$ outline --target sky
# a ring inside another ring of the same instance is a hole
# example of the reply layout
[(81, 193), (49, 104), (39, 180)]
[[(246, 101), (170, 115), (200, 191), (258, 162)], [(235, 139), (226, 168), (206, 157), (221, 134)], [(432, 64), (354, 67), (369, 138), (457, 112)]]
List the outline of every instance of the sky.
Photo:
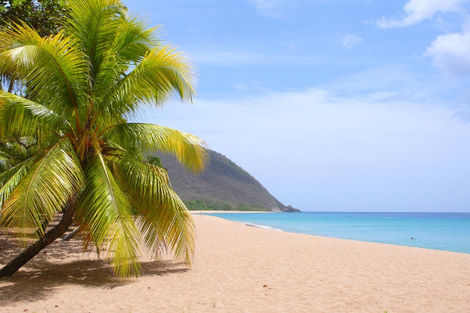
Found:
[(412, 0), (406, 1), (346, 0), (126, 0), (129, 12), (142, 18), (151, 26), (158, 26), (162, 41), (178, 49), (193, 64), (197, 79), (197, 95), (192, 103), (171, 101), (161, 108), (146, 108), (133, 119), (176, 128), (200, 136), (210, 148), (227, 156), (254, 176), (280, 201), (305, 211), (389, 211), (470, 212), (470, 0)]

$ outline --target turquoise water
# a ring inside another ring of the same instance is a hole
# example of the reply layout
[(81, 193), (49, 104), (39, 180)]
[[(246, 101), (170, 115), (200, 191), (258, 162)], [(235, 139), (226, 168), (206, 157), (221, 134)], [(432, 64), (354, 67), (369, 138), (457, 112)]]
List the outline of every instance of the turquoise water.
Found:
[(459, 252), (470, 253), (470, 213), (344, 213), (306, 212), (304, 213), (222, 213), (208, 214), (230, 220), (270, 227), (286, 231), (300, 233), (339, 238), (385, 243)]

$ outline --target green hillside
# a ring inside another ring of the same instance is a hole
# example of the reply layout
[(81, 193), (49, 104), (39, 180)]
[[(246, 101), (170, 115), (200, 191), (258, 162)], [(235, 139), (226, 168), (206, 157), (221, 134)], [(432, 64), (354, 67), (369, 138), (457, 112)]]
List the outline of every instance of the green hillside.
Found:
[(240, 167), (223, 155), (208, 149), (210, 160), (207, 168), (203, 173), (196, 175), (189, 172), (185, 169), (173, 158), (169, 156), (160, 156), (162, 165), (167, 169), (174, 189), (185, 202), (189, 209), (194, 210), (234, 210), (249, 211), (253, 210), (266, 211), (276, 211), (291, 212), (299, 211), (289, 206), (285, 206), (275, 198), (252, 176)]

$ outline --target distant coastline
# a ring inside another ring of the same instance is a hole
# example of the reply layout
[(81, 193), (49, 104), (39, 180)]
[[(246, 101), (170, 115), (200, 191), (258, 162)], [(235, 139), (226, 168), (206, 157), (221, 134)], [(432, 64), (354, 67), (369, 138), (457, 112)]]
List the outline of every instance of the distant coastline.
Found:
[(231, 213), (237, 214), (244, 213), (283, 213), (285, 212), (276, 212), (264, 210), (262, 211), (241, 211), (233, 210), (235, 211), (225, 210), (190, 210), (188, 211), (192, 214), (211, 214), (218, 213), (222, 214)]

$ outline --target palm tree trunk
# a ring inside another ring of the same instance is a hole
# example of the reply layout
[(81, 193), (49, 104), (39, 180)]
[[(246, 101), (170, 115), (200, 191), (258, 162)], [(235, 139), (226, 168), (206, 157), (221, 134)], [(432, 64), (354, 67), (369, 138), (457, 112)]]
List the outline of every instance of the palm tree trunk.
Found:
[(15, 80), (16, 79), (12, 78), (11, 77), (8, 89), (8, 91), (10, 94), (13, 90)]
[(73, 223), (73, 216), (75, 207), (76, 199), (71, 199), (67, 205), (64, 211), (61, 219), (57, 225), (50, 230), (41, 238), (27, 248), (20, 254), (11, 261), (0, 270), (0, 278), (4, 277), (8, 277), (12, 275), (16, 272), (29, 261), (33, 258), (42, 250), (46, 247), (64, 234)]

